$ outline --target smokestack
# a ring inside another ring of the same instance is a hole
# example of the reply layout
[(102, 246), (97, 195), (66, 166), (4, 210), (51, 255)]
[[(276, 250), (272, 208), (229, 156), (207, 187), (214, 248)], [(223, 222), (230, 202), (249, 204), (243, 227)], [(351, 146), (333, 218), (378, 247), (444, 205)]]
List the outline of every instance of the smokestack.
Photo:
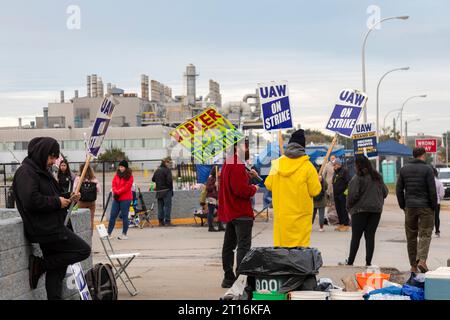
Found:
[(46, 130), (47, 129), (49, 125), (48, 116), (48, 107), (44, 107), (43, 110), (44, 121), (43, 126)]
[(63, 103), (65, 102), (64, 94), (64, 90), (61, 90), (60, 93), (60, 102)]
[(142, 99), (147, 100), (148, 102), (149, 98), (149, 78), (148, 76), (143, 74), (142, 76), (141, 74), (141, 93)]
[(22, 128), (22, 118), (18, 118), (19, 124), (19, 128)]
[(90, 99), (91, 95), (91, 77), (89, 74), (87, 77), (87, 97), (89, 97)]
[(77, 90), (75, 90), (75, 97), (76, 99), (79, 98), (79, 91)]
[(94, 98), (98, 97), (97, 76), (98, 75), (94, 74), (91, 77), (91, 83), (92, 97)]
[(98, 77), (97, 90), (97, 96), (100, 97), (104, 97), (104, 89), (102, 79), (101, 77)]
[(112, 84), (111, 83), (107, 83), (107, 93), (110, 94), (112, 93)]
[(198, 75), (196, 73), (196, 68), (193, 64), (189, 64), (186, 68), (186, 75), (185, 73), (186, 81), (186, 86), (187, 90), (186, 95), (188, 107), (189, 106), (195, 107), (196, 101), (196, 79)]

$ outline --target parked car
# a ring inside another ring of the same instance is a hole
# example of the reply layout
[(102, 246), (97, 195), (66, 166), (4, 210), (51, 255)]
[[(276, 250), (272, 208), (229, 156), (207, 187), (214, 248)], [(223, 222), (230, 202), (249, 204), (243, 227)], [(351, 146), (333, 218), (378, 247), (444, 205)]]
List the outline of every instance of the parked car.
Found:
[(450, 199), (450, 168), (440, 168), (439, 171), (438, 179), (443, 183), (445, 190), (445, 194), (444, 198), (446, 199)]

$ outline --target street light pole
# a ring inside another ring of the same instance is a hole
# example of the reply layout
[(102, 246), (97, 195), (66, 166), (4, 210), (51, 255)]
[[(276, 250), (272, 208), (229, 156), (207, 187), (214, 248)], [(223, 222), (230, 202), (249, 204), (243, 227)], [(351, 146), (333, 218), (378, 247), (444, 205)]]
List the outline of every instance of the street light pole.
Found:
[(409, 101), (415, 98), (425, 98), (428, 96), (424, 94), (425, 95), (418, 95), (410, 97), (403, 102), (400, 112), (400, 116), (401, 134), (400, 136), (402, 139), (403, 135), (403, 112), (404, 108), (408, 101)]
[[(364, 37), (362, 48), (362, 76), (363, 92), (366, 93), (366, 87), (365, 56), (365, 50), (367, 39), (372, 30), (378, 25), (385, 21), (390, 20), (397, 19), (406, 20), (410, 17), (408, 16), (398, 16), (394, 17), (390, 17), (382, 19), (371, 26), (367, 32), (366, 33)], [(364, 117), (364, 121), (366, 124), (367, 120), (367, 102), (363, 112)]]
[[(407, 147), (408, 143), (408, 130), (407, 132), (408, 128), (408, 121), (405, 121), (405, 144)], [(422, 119), (413, 119), (415, 120), (410, 120), (409, 123), (416, 122), (416, 121), (420, 121)]]
[[(377, 137), (381, 136), (380, 135), (379, 122), (379, 95), (380, 87), (381, 83), (386, 76), (391, 73), (397, 71), (406, 71), (410, 69), (410, 67), (403, 67), (401, 68), (396, 68), (389, 71), (384, 74), (380, 79), (377, 86), (376, 105), (376, 125)], [(376, 170), (379, 171), (380, 169), (380, 160), (379, 156), (377, 156), (376, 161)]]
[[(392, 111), (388, 112), (384, 118), (383, 124), (383, 128), (386, 128), (386, 120), (389, 115), (394, 112), (402, 110), (399, 107), (398, 109), (390, 110)], [(395, 127), (394, 129), (394, 135), (395, 133)]]

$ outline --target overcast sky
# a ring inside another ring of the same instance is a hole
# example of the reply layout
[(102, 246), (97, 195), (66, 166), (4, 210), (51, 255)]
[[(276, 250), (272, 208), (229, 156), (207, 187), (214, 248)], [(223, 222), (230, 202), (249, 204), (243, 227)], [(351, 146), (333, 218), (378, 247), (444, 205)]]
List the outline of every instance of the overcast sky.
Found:
[[(224, 102), (241, 100), (244, 94), (254, 92), (257, 82), (288, 79), (295, 120), (305, 128), (324, 128), (340, 90), (344, 88), (361, 89), (361, 45), (370, 15), (366, 10), (371, 4), (381, 7), (381, 17), (411, 15), (410, 20), (389, 20), (369, 36), (367, 48), (367, 84), (369, 120), (375, 120), (376, 85), (383, 73), (397, 67), (410, 66), (412, 70), (393, 73), (385, 79), (381, 88), (381, 122), (388, 111), (399, 108), (404, 100), (412, 95), (427, 94), (428, 98), (412, 100), (405, 108), (404, 120), (422, 118), (409, 126), (409, 133), (440, 134), (449, 128), (450, 116), (450, 22), (448, 18), (450, 2), (446, 0), (420, 0), (368, 1), (361, 0), (319, 1), (220, 0), (102, 1), (73, 0), (3, 1), (0, 16), (0, 104), (2, 108), (0, 126), (17, 125), (17, 117), (24, 117), (26, 122), (36, 115), (41, 115), (43, 106), (59, 99), (59, 90), (66, 89), (66, 98), (71, 98), (75, 89), (80, 90), (80, 95), (86, 95), (85, 83), (86, 75), (95, 73), (102, 77), (104, 83), (111, 82), (127, 90), (139, 92), (140, 74), (145, 73), (151, 78), (172, 86), (175, 95), (182, 94), (183, 86), (182, 75), (187, 64), (194, 63), (200, 75), (197, 88), (198, 95), (207, 95), (209, 78), (220, 82)], [(67, 29), (67, 8), (71, 5), (78, 5), (81, 11), (81, 29), (73, 30)]]

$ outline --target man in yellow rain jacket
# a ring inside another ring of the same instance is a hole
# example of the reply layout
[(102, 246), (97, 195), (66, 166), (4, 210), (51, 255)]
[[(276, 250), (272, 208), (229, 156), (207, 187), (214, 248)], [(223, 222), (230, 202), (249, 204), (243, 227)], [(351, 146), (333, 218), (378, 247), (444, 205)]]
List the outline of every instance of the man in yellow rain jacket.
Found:
[(274, 211), (274, 246), (289, 247), (309, 247), (312, 228), (313, 202), (313, 197), (317, 196), (321, 191), (321, 184), (319, 180), (317, 171), (311, 162), (305, 152), (305, 147), (306, 143), (305, 138), (304, 131), (301, 129), (293, 133), (283, 156), (276, 160), (272, 161), (272, 165), (270, 173), (266, 180), (265, 184), (268, 189), (272, 191), (272, 195)]

